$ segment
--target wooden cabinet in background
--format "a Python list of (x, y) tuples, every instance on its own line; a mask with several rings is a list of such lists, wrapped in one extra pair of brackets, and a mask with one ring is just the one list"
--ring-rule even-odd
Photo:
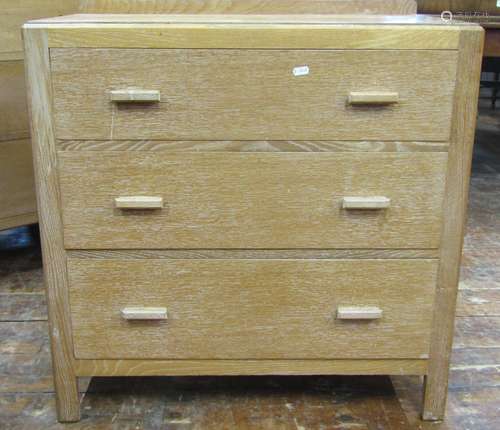
[(73, 13), (78, 10), (78, 0), (1, 0), (0, 13), (0, 230), (37, 222), (37, 215), (32, 156), (26, 100), (23, 47), (21, 33), (22, 24), (30, 19)]
[(32, 156), (28, 128), (29, 124), (26, 103), (24, 64), (22, 59), (0, 61), (0, 230), (37, 222), (35, 189), (34, 185)]
[(401, 15), (416, 14), (416, 0), (230, 0), (150, 0), (144, 1), (128, 0), (80, 0), (81, 11), (87, 13), (137, 13), (204, 14), (368, 14)]
[(454, 13), (481, 14), (497, 15), (500, 13), (500, 9), (497, 5), (497, 0), (417, 0), (418, 9), (418, 13), (423, 14), (440, 14), (444, 11), (450, 11)]

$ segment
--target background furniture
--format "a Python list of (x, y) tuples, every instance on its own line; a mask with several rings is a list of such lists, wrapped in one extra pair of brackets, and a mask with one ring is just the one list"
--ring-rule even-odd
[(81, 11), (90, 13), (201, 13), (208, 14), (212, 13), (249, 14), (253, 13), (262, 14), (294, 14), (298, 13), (319, 14), (370, 14), (403, 15), (416, 13), (416, 2), (412, 0), (234, 0), (228, 1), (220, 0), (93, 0), (81, 0)]
[(489, 94), (480, 98), (486, 98), (491, 100), (491, 108), (495, 110), (498, 97), (498, 93), (500, 89), (500, 57), (485, 57), (483, 60), (482, 71), (486, 74), (483, 74), (481, 81), (481, 88), (488, 89), (490, 90), (490, 94)]
[(479, 13), (487, 13), (491, 15), (497, 15), (499, 11), (496, 0), (417, 0), (418, 8), (418, 13), (427, 14), (439, 14), (443, 11), (462, 12), (466, 12), (471, 14), (475, 12)]
[(491, 107), (495, 110), (500, 88), (500, 7), (497, 12), (498, 15), (492, 16), (485, 19), (480, 19), (476, 21), (486, 29), (483, 64), (482, 65), (483, 77), (481, 81), (481, 87), (490, 90), (490, 94), (484, 97), (491, 99)]
[(25, 81), (23, 57), (23, 49), (21, 37), (21, 25), (29, 19), (66, 14), (78, 11), (78, 2), (74, 0), (2, 0), (0, 18), (0, 230), (37, 222), (36, 203), (33, 174), (33, 167), (26, 100)]
[(484, 53), (484, 57), (496, 57), (500, 56), (500, 7), (497, 6), (497, 0), (417, 0), (418, 6), (418, 14), (440, 15), (444, 11), (451, 11), (457, 19), (464, 20), (468, 22), (475, 22), (483, 26), (486, 31), (485, 36)]
[(80, 418), (76, 379), (80, 376), (270, 374), (410, 374), (426, 376), (424, 419), (443, 419), (476, 113), (483, 31), (479, 26), (457, 23), (449, 26), (434, 18), (357, 16), (266, 16), (78, 15), (26, 24), (25, 30), (38, 194), (59, 417), (64, 422)]
[(23, 64), (23, 60), (5, 60), (0, 62), (0, 230), (26, 224), (31, 224), (37, 222), (35, 194), (30, 140), (29, 139)]
[(495, 109), (500, 87), (500, 7), (497, 6), (497, 0), (418, 0), (418, 13), (439, 15), (444, 11), (451, 11), (456, 18), (480, 24), (485, 30), (484, 58), (482, 68), (484, 74), (481, 83), (481, 87), (489, 90), (489, 94), (481, 97), (490, 99), (492, 108)]

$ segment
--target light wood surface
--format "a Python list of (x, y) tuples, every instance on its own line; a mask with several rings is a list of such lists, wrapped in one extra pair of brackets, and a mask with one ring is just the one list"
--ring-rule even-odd
[(29, 126), (26, 102), (26, 90), (25, 86), (23, 61), (0, 61), (0, 141), (6, 140), (25, 139), (29, 138)]
[[(265, 249), (330, 248), (435, 248), (439, 247), (441, 214), (447, 153), (411, 153), (405, 154), (383, 153), (200, 153), (96, 152), (66, 151), (59, 153), (65, 247), (73, 249), (140, 248), (214, 248), (232, 249), (249, 248)], [(114, 206), (114, 199), (119, 196), (140, 194), (163, 197), (164, 210), (130, 213), (120, 212)], [(381, 195), (391, 199), (391, 207), (384, 211), (347, 211), (342, 209), (343, 197)]]
[(24, 57), (21, 36), (21, 26), (26, 20), (53, 16), (58, 14), (73, 13), (78, 10), (77, 0), (0, 0), (0, 7), (0, 230), (38, 222), (37, 221), (35, 189), (33, 178), (32, 158), (29, 137), (29, 126), (26, 102), (25, 76), (23, 62)]
[(350, 92), (348, 98), (348, 103), (353, 106), (362, 105), (379, 105), (381, 106), (386, 105), (395, 104), (399, 102), (399, 93), (395, 92), (368, 91), (367, 91), (365, 92)]
[(78, 11), (78, 0), (2, 0), (0, 7), (1, 11), (0, 16), (0, 60), (18, 60), (23, 58), (23, 49), (21, 37), (21, 26), (28, 20), (72, 13)]
[(54, 381), (57, 393), (56, 397), (58, 417), (60, 421), (78, 421), (80, 416), (77, 380), (73, 366), (73, 353), (67, 283), (66, 258), (63, 246), (63, 231), (59, 205), (59, 185), (57, 179), (57, 159), (54, 133), (52, 123), (52, 101), (49, 64), (49, 52), (45, 30), (24, 31), (24, 40), (26, 56), (26, 73), (31, 123), (31, 135), (34, 142), (33, 151), (38, 208), (40, 216), (40, 227), (46, 288)]
[(141, 321), (152, 320), (165, 320), (168, 318), (167, 313), (167, 308), (161, 307), (124, 307), (120, 312), (123, 319), (128, 320), (137, 320)]
[[(351, 358), (427, 358), (437, 265), (436, 260), (362, 260), (310, 261), (296, 260), (114, 260), (68, 259), (68, 267), (72, 323), (76, 359), (170, 358), (185, 359), (275, 359)], [(121, 318), (120, 309), (130, 306), (155, 306), (169, 308), (169, 322), (128, 323)], [(336, 316), (337, 305), (380, 306), (384, 313), (383, 319), (367, 323), (337, 321)]]
[(434, 259), (439, 257), (439, 249), (323, 249), (307, 250), (303, 249), (297, 250), (226, 250), (218, 249), (150, 250), (145, 249), (131, 250), (111, 250), (68, 250), (67, 255), (74, 258), (117, 259), (132, 259), (145, 258), (160, 259), (164, 258), (171, 259)]
[[(429, 19), (429, 25), (419, 25), (417, 20), (380, 19), (378, 24), (373, 17), (363, 20), (359, 16), (341, 19), (339, 15), (332, 18), (314, 19), (300, 23), (297, 19), (288, 18), (272, 25), (264, 20), (258, 20), (254, 23), (243, 23), (239, 20), (226, 18), (207, 23), (193, 24), (194, 19), (182, 16), (169, 24), (162, 24), (160, 18), (157, 24), (144, 24), (145, 20), (136, 24), (88, 24), (84, 27), (72, 28), (73, 24), (53, 24), (49, 31), (49, 43), (51, 47), (138, 48), (170, 48), (269, 49), (394, 49), (402, 50), (451, 49), (458, 49), (459, 26), (445, 26), (441, 21), (437, 22)], [(27, 24), (34, 28), (46, 26), (42, 23)], [(329, 33), (335, 25), (336, 37), (332, 38)], [(352, 37), (353, 31), (357, 32), (356, 37)], [(469, 28), (464, 23), (463, 28)]]
[(38, 222), (37, 221), (35, 190), (33, 175), (31, 147), (29, 140), (29, 125), (26, 102), (25, 75), (23, 61), (24, 56), (21, 35), (21, 25), (28, 20), (70, 13), (78, 12), (78, 0), (0, 0), (0, 6), (0, 230)]
[(462, 249), (466, 220), (471, 163), (476, 119), (484, 31), (479, 31), (462, 33), (461, 45), (454, 110), (454, 118), (451, 138), (454, 143), (450, 148), (444, 205), (442, 240), (435, 309), (429, 371), (426, 382), (423, 417), (427, 420), (440, 420), (444, 418), (446, 404), (450, 358), (454, 329), (454, 319)]
[(122, 197), (117, 197), (114, 199), (116, 208), (125, 210), (130, 209), (159, 209), (163, 208), (163, 197), (147, 196), (124, 196)]
[(81, 12), (94, 13), (197, 13), (203, 14), (220, 13), (239, 13), (243, 14), (260, 13), (270, 14), (295, 13), (299, 14), (310, 13), (326, 14), (331, 13), (349, 13), (392, 14), (397, 15), (416, 13), (416, 4), (414, 0), (234, 0), (230, 1), (218, 0), (200, 0), (196, 1), (180, 0), (135, 0), (131, 1), (121, 0), (81, 0)]
[(21, 26), (26, 20), (53, 16), (58, 14), (73, 13), (78, 10), (77, 0), (0, 0), (0, 7), (0, 230), (6, 229), (37, 222), (36, 203), (33, 177), (32, 158), (29, 139), (29, 125), (27, 112), (24, 65), (22, 60), (24, 56), (21, 35)]
[(337, 309), (337, 319), (342, 320), (374, 320), (381, 319), (383, 315), (383, 309), (377, 306), (339, 306)]
[(38, 216), (37, 212), (31, 212), (4, 218), (0, 219), (0, 230), (4, 230), (26, 225), (35, 224), (38, 222)]
[(31, 143), (29, 139), (21, 139), (23, 140), (5, 141), (0, 141), (0, 230), (9, 228), (26, 223), (32, 223), (36, 222), (36, 200), (32, 161)]
[[(362, 140), (414, 140), (447, 141), (449, 137), (454, 80), (456, 72), (456, 53), (449, 51), (329, 51), (177, 50), (129, 50), (51, 49), (51, 59), (55, 106), (56, 135), (61, 139), (181, 139), (204, 140), (234, 139), (313, 140), (357, 139)], [(117, 106), (109, 102), (107, 93), (125, 85), (160, 91), (163, 96), (159, 104)], [(395, 90), (400, 96), (400, 103), (394, 106), (348, 107), (347, 101), (352, 90)], [(301, 65), (309, 65), (310, 75), (295, 77), (291, 70)], [(410, 71), (415, 67), (420, 68), (417, 75)], [(88, 76), (100, 76), (97, 80)]]
[(129, 102), (132, 103), (145, 103), (160, 102), (160, 92), (156, 90), (127, 89), (123, 90), (114, 90), (110, 91), (110, 100), (117, 103)]
[(387, 197), (383, 196), (372, 196), (370, 197), (344, 197), (342, 204), (343, 209), (350, 210), (375, 210), (386, 209), (390, 207), (391, 200)]
[(0, 55), (0, 230), (7, 229), (27, 224), (37, 223), (35, 188), (32, 163), (31, 144), (29, 138), (29, 127), (26, 100), (26, 95), (23, 60), (1, 61)]
[(102, 141), (90, 140), (58, 140), (57, 146), (59, 150), (70, 151), (82, 150), (87, 151), (162, 151), (185, 152), (448, 152), (448, 142), (410, 142), (388, 141), (290, 141), (176, 141), (154, 140), (106, 140)]
[(78, 376), (159, 376), (170, 375), (175, 376), (198, 375), (314, 375), (409, 375), (425, 375), (427, 366), (427, 359), (399, 360), (395, 359), (383, 360), (365, 360), (361, 359), (347, 360), (335, 360), (75, 360), (75, 370)]
[(227, 13), (219, 14), (134, 14), (112, 13), (98, 14), (84, 13), (28, 21), (26, 25), (33, 28), (38, 26), (45, 28), (50, 32), (62, 28), (70, 29), (78, 34), (85, 28), (93, 33), (99, 28), (109, 28), (109, 24), (120, 24), (123, 31), (126, 26), (133, 28), (139, 25), (147, 25), (153, 33), (156, 28), (155, 24), (173, 24), (180, 23), (192, 25), (201, 24), (242, 24), (246, 26), (256, 24), (324, 24), (333, 25), (360, 24), (377, 26), (379, 34), (395, 25), (410, 26), (405, 29), (412, 31), (411, 26), (421, 28), (425, 32), (429, 30), (428, 26), (432, 26), (435, 35), (441, 35), (439, 30), (445, 29), (449, 32), (459, 33), (464, 28), (474, 28), (475, 26), (462, 21), (453, 22), (453, 26), (445, 23), (438, 17), (426, 15), (416, 15), (412, 14), (405, 16), (401, 15), (325, 14), (315, 14), (311, 13), (301, 14), (231, 14)]
[(23, 62), (24, 57), (21, 36), (21, 25), (29, 19), (34, 19), (62, 14), (78, 12), (78, 0), (0, 0), (0, 6), (0, 230), (6, 229), (37, 222), (36, 203), (33, 178), (32, 159), (29, 140), (29, 126), (26, 102), (25, 76)]

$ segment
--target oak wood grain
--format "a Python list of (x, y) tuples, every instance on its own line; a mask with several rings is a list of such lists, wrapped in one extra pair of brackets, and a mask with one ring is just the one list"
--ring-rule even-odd
[(57, 160), (52, 119), (51, 102), (52, 98), (50, 80), (49, 55), (46, 31), (38, 29), (25, 29), (23, 33), (26, 56), (26, 73), (31, 123), (31, 134), (33, 141), (33, 151), (38, 209), (40, 216), (40, 229), (42, 246), (51, 342), (52, 359), (58, 416), (60, 421), (78, 421), (80, 416), (77, 380), (73, 366), (73, 354), (67, 283), (66, 258), (63, 247), (63, 233), (61, 216), (59, 210), (59, 185), (57, 179)]
[(163, 151), (186, 152), (317, 152), (448, 152), (448, 142), (417, 142), (379, 141), (256, 141), (179, 141), (145, 140), (57, 140), (58, 149), (64, 151), (75, 151), (79, 150), (90, 151)]
[[(95, 260), (70, 258), (68, 262), (71, 313), (75, 353), (75, 357), (81, 359), (259, 359), (369, 358), (427, 359), (437, 266), (435, 260), (225, 260)], [(120, 309), (130, 306), (151, 306), (168, 308), (169, 319), (164, 322), (128, 322), (121, 318)], [(340, 321), (335, 318), (338, 305), (379, 306), (383, 311), (383, 318), (372, 322)]]
[[(75, 29), (87, 28), (90, 32), (94, 32), (97, 26), (121, 24), (126, 24), (130, 27), (135, 27), (139, 25), (164, 24), (176, 24), (180, 23), (189, 24), (273, 24), (323, 24), (334, 25), (343, 24), (384, 26), (378, 30), (386, 30), (396, 25), (415, 26), (428, 30), (431, 25), (433, 31), (437, 31), (435, 35), (440, 35), (439, 30), (444, 29), (453, 32), (459, 32), (465, 27), (471, 27), (469, 23), (461, 20), (451, 23), (444, 23), (440, 17), (429, 15), (392, 15), (360, 14), (313, 14), (309, 13), (293, 14), (231, 14), (227, 13), (219, 14), (153, 14), (145, 13), (141, 14), (105, 13), (94, 14), (90, 13), (80, 13), (68, 15), (32, 20), (25, 25), (32, 26), (37, 26), (49, 29), (67, 28), (68, 24)], [(411, 30), (410, 26), (407, 30)]]
[(29, 137), (29, 126), (26, 99), (25, 77), (23, 61), (0, 61), (0, 230), (37, 222), (36, 207), (36, 202), (32, 163), (31, 144)]
[(286, 249), (276, 250), (201, 249), (167, 250), (149, 250), (145, 249), (129, 250), (79, 250), (67, 250), (68, 257), (83, 259), (87, 258), (104, 259), (139, 259), (143, 258), (158, 259), (166, 258), (171, 259), (436, 259), (439, 255), (439, 249), (319, 249), (309, 250), (305, 249), (295, 250)]
[[(174, 19), (180, 23), (162, 24), (87, 24), (82, 28), (75, 24), (45, 24), (31, 23), (33, 27), (48, 25), (49, 45), (54, 48), (72, 47), (99, 48), (182, 48), (194, 49), (198, 48), (241, 49), (376, 49), (421, 50), (431, 49), (452, 50), (458, 49), (459, 29), (461, 25), (446, 26), (440, 21), (430, 21), (427, 25), (420, 19), (398, 21), (384, 17), (378, 24), (384, 24), (381, 29), (372, 15), (369, 19), (360, 19), (360, 15), (344, 19), (337, 15), (320, 21), (316, 19), (309, 22), (301, 17), (302, 22), (288, 18), (270, 22), (261, 19), (254, 23), (253, 18), (239, 21), (225, 17), (219, 22), (192, 24), (193, 18)], [(335, 37), (331, 38), (331, 32), (335, 28)], [(149, 15), (146, 20), (154, 21)], [(172, 19), (171, 15), (162, 22)]]
[[(410, 140), (447, 141), (449, 136), (457, 57), (454, 51), (383, 51), (181, 50), (51, 49), (51, 61), (57, 137), (63, 139), (267, 140)], [(160, 103), (116, 105), (109, 101), (109, 92), (124, 87), (134, 87), (160, 91), (162, 95)], [(347, 102), (350, 91), (384, 90), (399, 93), (400, 104), (388, 106), (349, 106)], [(309, 65), (310, 75), (294, 77), (292, 69), (301, 65)], [(418, 64), (419, 74), (410, 72)], [(91, 75), (100, 79), (88, 79)]]
[(318, 360), (313, 360), (75, 360), (75, 370), (78, 376), (162, 376), (166, 374), (174, 376), (201, 375), (337, 375), (425, 375), (427, 366), (427, 360), (423, 359), (400, 360), (394, 359), (367, 360), (363, 359), (343, 360)]
[(36, 200), (32, 161), (31, 141), (28, 139), (5, 141), (0, 141), (0, 229), (13, 227), (17, 225), (23, 225), (26, 221), (28, 216), (30, 223), (36, 222)]
[(279, 14), (284, 13), (288, 14), (295, 13), (333, 14), (346, 13), (387, 14), (400, 15), (416, 13), (416, 4), (414, 0), (234, 0), (230, 1), (218, 0), (213, 1), (205, 0), (197, 1), (175, 0), (134, 0), (130, 1), (118, 0), (81, 0), (80, 11), (87, 13), (191, 13), (209, 14), (213, 13), (248, 14)]
[(78, 12), (78, 0), (2, 0), (1, 4), (0, 25), (0, 60), (13, 59), (23, 59), (23, 45), (21, 37), (21, 27), (23, 23), (30, 19), (34, 19)]
[(26, 102), (26, 92), (24, 76), (24, 68), (23, 61), (0, 61), (0, 141), (6, 140), (25, 139), (29, 138), (29, 126)]
[(24, 226), (32, 224), (36, 224), (38, 221), (38, 212), (30, 212), (28, 213), (24, 213), (20, 215), (16, 215), (8, 217), (2, 218), (0, 221), (0, 230), (10, 229), (15, 227)]
[(431, 359), (429, 365), (429, 371), (426, 381), (423, 416), (427, 420), (440, 420), (444, 418), (447, 394), (449, 366), (454, 329), (454, 320), (462, 249), (466, 220), (471, 163), (476, 120), (484, 31), (478, 27), (476, 30), (462, 33), (457, 86), (454, 103), (454, 117), (452, 133), (452, 143), (450, 147), (446, 185), (440, 261), (437, 288), (431, 348)]
[[(441, 216), (447, 153), (223, 153), (99, 152), (67, 151), (58, 153), (60, 164), (60, 178), (65, 247), (69, 249), (214, 248), (231, 249), (370, 248), (429, 249), (439, 247)], [(149, 195), (163, 198), (164, 209), (153, 211), (120, 212), (114, 206), (114, 198), (124, 195)], [(343, 197), (381, 195), (391, 199), (391, 207), (383, 211), (354, 211), (342, 209)]]

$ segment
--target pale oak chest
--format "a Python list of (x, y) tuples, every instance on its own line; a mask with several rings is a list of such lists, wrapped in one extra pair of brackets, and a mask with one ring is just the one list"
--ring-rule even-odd
[(113, 15), (80, 15), (28, 23), (24, 29), (36, 171), (59, 417), (63, 422), (79, 419), (76, 379), (80, 376), (318, 374), (405, 374), (426, 376), (424, 418), (432, 420), (443, 418), (474, 129), (483, 31), (474, 25), (457, 25), (420, 17)]

